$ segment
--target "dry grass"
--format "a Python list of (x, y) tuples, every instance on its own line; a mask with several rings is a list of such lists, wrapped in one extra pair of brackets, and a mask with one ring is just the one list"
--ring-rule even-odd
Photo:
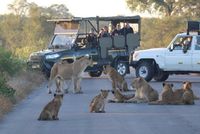
[(13, 105), (13, 104), (10, 99), (1, 95), (0, 96), (0, 118), (5, 114), (10, 111)]
[(14, 97), (14, 99), (7, 98), (3, 96), (0, 96), (0, 117), (8, 112), (12, 109), (13, 105), (23, 99), (32, 91), (43, 82), (45, 81), (45, 77), (44, 76), (41, 72), (37, 72), (33, 71), (33, 72), (28, 71), (25, 71), (21, 72), (17, 75), (11, 78), (7, 83), (7, 85), (11, 87), (16, 90)]

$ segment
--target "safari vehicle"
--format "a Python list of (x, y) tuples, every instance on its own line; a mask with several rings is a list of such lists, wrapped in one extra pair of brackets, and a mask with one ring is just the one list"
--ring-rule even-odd
[(170, 74), (183, 74), (196, 73), (200, 73), (200, 22), (193, 21), (189, 21), (188, 24), (187, 33), (181, 33), (176, 35), (175, 37), (168, 46), (167, 48), (156, 48), (144, 50), (135, 51), (135, 52), (132, 56), (131, 65), (135, 68), (137, 78), (138, 77), (142, 77), (146, 79), (147, 81), (151, 81), (153, 77), (155, 81), (163, 81), (167, 80)]
[[(69, 19), (61, 19), (49, 20), (49, 22), (55, 23), (55, 27), (54, 34), (47, 49), (42, 51), (32, 53), (29, 58), (28, 63), (29, 67), (34, 68), (38, 68), (42, 70), (48, 77), (53, 64), (59, 60), (69, 60), (67, 61), (72, 62), (77, 58), (81, 57), (85, 55), (89, 55), (93, 59), (94, 63), (95, 63), (93, 67), (87, 67), (85, 71), (88, 72), (91, 77), (97, 77), (101, 75), (103, 67), (103, 65), (109, 64), (116, 68), (118, 72), (122, 75), (129, 73), (129, 56), (140, 44), (140, 30), (141, 20), (140, 16), (130, 16), (100, 17), (92, 17), (82, 18), (76, 17)], [(117, 24), (122, 26), (125, 22), (130, 24), (134, 31), (133, 33), (129, 33), (125, 35), (119, 34), (119, 35), (104, 37), (98, 37), (98, 32), (99, 34), (101, 28), (105, 26), (109, 26), (109, 24), (116, 26)], [(91, 29), (95, 37), (93, 41), (87, 40), (91, 33)]]

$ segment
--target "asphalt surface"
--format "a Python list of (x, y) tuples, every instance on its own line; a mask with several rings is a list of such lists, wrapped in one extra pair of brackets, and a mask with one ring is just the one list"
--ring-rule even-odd
[[(54, 96), (47, 94), (47, 83), (45, 82), (23, 101), (15, 106), (13, 110), (0, 121), (0, 134), (200, 134), (200, 100), (195, 101), (195, 105), (190, 106), (186, 105), (172, 106), (154, 106), (146, 104), (134, 104), (112, 103), (107, 103), (105, 109), (106, 113), (89, 113), (89, 104), (93, 97), (98, 94), (100, 89), (111, 89), (111, 84), (106, 77), (98, 78), (93, 78), (85, 77), (82, 82), (83, 94), (74, 94), (71, 92), (65, 95), (64, 98), (63, 104), (59, 113), (60, 120), (56, 121), (38, 121), (37, 119), (42, 109)], [(179, 76), (170, 76), (168, 82), (173, 82), (176, 88), (180, 88), (182, 81), (189, 80), (193, 82), (193, 87), (194, 93), (200, 96), (200, 76), (194, 76), (183, 75)], [(151, 81), (150, 85), (161, 93), (162, 83)], [(129, 75), (126, 79), (129, 85), (133, 77)], [(114, 97), (110, 93), (109, 98)]]

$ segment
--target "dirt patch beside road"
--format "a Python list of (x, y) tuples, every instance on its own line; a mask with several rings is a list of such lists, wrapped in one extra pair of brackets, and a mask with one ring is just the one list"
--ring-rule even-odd
[(28, 71), (24, 71), (13, 77), (7, 82), (7, 85), (15, 90), (15, 93), (13, 97), (11, 98), (6, 97), (2, 95), (0, 95), (0, 118), (4, 117), (2, 116), (4, 115), (10, 111), (14, 105), (23, 99), (33, 90), (39, 85), (43, 82), (45, 81), (45, 79), (44, 75), (40, 72), (32, 71), (33, 72)]

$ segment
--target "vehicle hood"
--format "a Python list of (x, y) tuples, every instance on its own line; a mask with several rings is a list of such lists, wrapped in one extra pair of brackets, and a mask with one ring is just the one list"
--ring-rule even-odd
[(52, 53), (60, 51), (63, 51), (63, 49), (45, 49), (47, 50), (43, 50), (31, 53), (29, 57), (29, 61), (32, 60), (40, 60), (42, 56), (48, 53)]
[(135, 51), (135, 54), (134, 52), (133, 56), (135, 59), (136, 60), (143, 58), (148, 59), (146, 58), (151, 58), (160, 57), (164, 56), (167, 49), (168, 48), (154, 48), (150, 49), (142, 50)]
[(155, 53), (153, 52), (159, 53), (167, 50), (165, 49), (167, 48), (150, 48), (152, 49), (140, 50), (134, 52), (141, 53)]

